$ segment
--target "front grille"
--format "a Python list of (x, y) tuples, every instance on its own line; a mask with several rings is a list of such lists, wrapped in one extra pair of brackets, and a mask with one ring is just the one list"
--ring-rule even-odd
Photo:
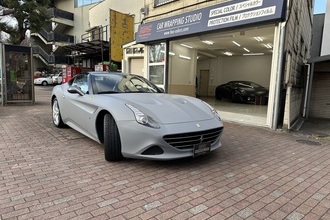
[(192, 149), (194, 145), (202, 143), (205, 143), (210, 142), (211, 144), (216, 141), (219, 137), (224, 127), (221, 127), (217, 128), (208, 130), (195, 132), (166, 135), (162, 138), (170, 145), (179, 149)]

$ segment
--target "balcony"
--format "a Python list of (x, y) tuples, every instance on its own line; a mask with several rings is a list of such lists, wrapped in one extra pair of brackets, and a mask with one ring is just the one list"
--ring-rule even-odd
[(74, 14), (70, 12), (65, 11), (60, 9), (54, 8), (49, 8), (48, 11), (52, 21), (60, 24), (64, 24), (73, 27), (74, 25)]
[(74, 36), (60, 33), (52, 32), (48, 32), (43, 28), (42, 28), (39, 33), (47, 42), (59, 42), (72, 43), (70, 44), (74, 43)]

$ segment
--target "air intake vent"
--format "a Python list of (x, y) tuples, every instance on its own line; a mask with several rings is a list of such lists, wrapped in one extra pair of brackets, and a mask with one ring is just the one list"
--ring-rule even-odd
[(196, 132), (167, 135), (162, 138), (170, 145), (179, 149), (193, 149), (193, 146), (197, 144), (210, 142), (211, 144), (213, 143), (219, 138), (223, 128), (219, 128)]

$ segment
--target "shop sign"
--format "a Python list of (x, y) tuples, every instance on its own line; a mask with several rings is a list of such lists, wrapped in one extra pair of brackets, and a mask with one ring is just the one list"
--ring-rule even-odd
[(136, 42), (139, 43), (165, 39), (186, 35), (232, 27), (260, 22), (278, 20), (284, 19), (285, 0), (237, 0), (220, 4), (189, 12), (179, 15), (151, 22), (142, 24), (139, 27), (136, 37)]

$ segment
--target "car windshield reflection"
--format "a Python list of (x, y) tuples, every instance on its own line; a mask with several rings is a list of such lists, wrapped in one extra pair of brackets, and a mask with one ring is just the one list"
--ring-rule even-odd
[(126, 75), (128, 76), (109, 74), (110, 75), (103, 74), (105, 75), (91, 75), (92, 79), (93, 93), (96, 94), (101, 94), (124, 93), (158, 93), (159, 91), (156, 86), (145, 80), (144, 79), (137, 76), (131, 75)]

